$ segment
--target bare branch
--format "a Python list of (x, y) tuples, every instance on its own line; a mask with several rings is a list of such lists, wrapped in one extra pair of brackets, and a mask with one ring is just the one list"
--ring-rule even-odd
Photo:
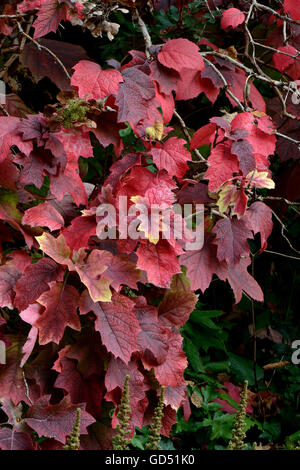
[(271, 209), (272, 213), (279, 223), (280, 223), (281, 227), (281, 234), (282, 236), (286, 241), (292, 250), (298, 254), (300, 254), (300, 251), (293, 247), (293, 246), (290, 241), (285, 234), (284, 231), (288, 229), (286, 227), (284, 224), (275, 212)]
[(267, 11), (276, 17), (285, 21), (288, 22), (299, 25), (300, 23), (300, 21), (298, 20), (294, 20), (291, 18), (287, 16), (280, 15), (278, 12), (267, 6), (256, 2), (257, 1), (253, 1), (254, 5), (257, 9), (263, 9)]
[(245, 109), (244, 107), (237, 97), (233, 94), (229, 88), (229, 86), (225, 78), (222, 74), (217, 68), (214, 64), (204, 57), (203, 56), (203, 60), (211, 67), (212, 67), (215, 72), (220, 78), (223, 82), (227, 92), (231, 97), (237, 104), (244, 113)]
[(27, 14), (23, 14), (19, 13), (21, 14), (14, 14), (10, 15), (8, 14), (0, 15), (0, 18), (14, 19), (23, 17), (29, 15), (26, 13)]
[(135, 11), (137, 16), (138, 22), (139, 25), (144, 39), (145, 44), (145, 48), (146, 56), (148, 57), (150, 56), (149, 49), (151, 47), (152, 43), (152, 41), (146, 25), (140, 16), (137, 9)]
[[(174, 116), (176, 117), (179, 122), (183, 132), (189, 143), (191, 141), (191, 137), (189, 133), (188, 129), (184, 121), (177, 111), (175, 109), (174, 112)], [(203, 157), (198, 149), (194, 149), (194, 152), (196, 156), (197, 156), (199, 160), (207, 165), (208, 165), (207, 160)]]
[(0, 109), (3, 113), (5, 116), (10, 116), (10, 114), (8, 112), (0, 102)]
[(284, 201), (286, 204), (291, 205), (300, 205), (300, 202), (296, 202), (290, 201), (283, 197), (269, 196), (265, 196), (258, 199), (265, 200), (273, 200)]
[(299, 148), (300, 150), (300, 141), (298, 141), (290, 137), (279, 132), (276, 132), (275, 135), (279, 137), (285, 138), (285, 139), (290, 141), (296, 144)]
[(265, 249), (267, 250), (264, 250), (264, 253), (268, 253), (273, 254), (284, 257), (291, 259), (298, 260), (300, 261), (300, 257), (295, 257), (290, 255), (282, 254), (283, 253), (276, 252), (269, 250)]

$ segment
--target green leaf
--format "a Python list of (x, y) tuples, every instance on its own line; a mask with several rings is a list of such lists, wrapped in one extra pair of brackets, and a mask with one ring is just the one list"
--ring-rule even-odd
[[(230, 359), (231, 370), (238, 380), (242, 381), (248, 380), (249, 385), (254, 385), (255, 383), (254, 373), (253, 366), (253, 361), (244, 358), (236, 355), (232, 353), (228, 353), (229, 361)], [(262, 368), (256, 365), (256, 369), (257, 381), (261, 380), (264, 376), (264, 372)]]
[(221, 438), (226, 439), (230, 439), (232, 435), (232, 431), (233, 423), (235, 415), (233, 414), (224, 414), (220, 411), (217, 411), (212, 418), (205, 419), (203, 422), (203, 426), (211, 426), (210, 440), (213, 440)]
[(187, 356), (189, 362), (192, 367), (195, 371), (196, 372), (202, 372), (205, 370), (203, 364), (202, 360), (199, 353), (198, 349), (195, 345), (190, 339), (186, 338), (184, 340), (184, 350)]
[(205, 370), (208, 370), (214, 372), (225, 372), (223, 371), (229, 372), (230, 370), (230, 364), (229, 360), (224, 360), (226, 361), (210, 362), (206, 363), (205, 366)]
[(271, 442), (273, 442), (279, 438), (281, 434), (281, 424), (279, 421), (275, 421), (271, 422), (267, 421), (263, 423), (263, 430), (264, 432), (258, 436), (262, 439), (267, 439)]

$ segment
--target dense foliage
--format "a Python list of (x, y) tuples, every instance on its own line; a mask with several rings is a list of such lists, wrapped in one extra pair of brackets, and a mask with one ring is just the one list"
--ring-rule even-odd
[[(300, 35), (300, 4), (293, 0), (258, 2), (251, 0), (139, 1), (9, 0), (0, 13), (0, 78), (7, 92), (1, 96), (0, 119), (0, 340), (6, 347), (6, 363), (0, 366), (0, 449), (62, 449), (73, 440), (80, 449), (112, 449), (126, 377), (129, 394), (129, 445), (145, 450), (153, 417), (159, 414), (160, 445), (168, 448), (227, 449), (244, 380), (249, 382), (245, 422), (248, 447), (255, 441), (268, 448), (294, 448), (300, 438), (299, 365), (291, 363), (292, 341), (299, 338), (299, 321), (296, 315), (299, 254), (299, 174), (300, 64), (298, 54)], [(152, 239), (140, 220), (141, 239), (126, 238), (121, 207), (125, 196), (128, 211), (161, 203), (171, 216), (171, 236)], [(175, 223), (185, 225), (183, 217), (174, 211), (174, 204), (205, 207), (203, 247), (191, 251), (175, 236)], [(102, 204), (111, 204), (117, 211), (115, 221), (98, 213)], [(117, 236), (100, 239), (101, 230)]]

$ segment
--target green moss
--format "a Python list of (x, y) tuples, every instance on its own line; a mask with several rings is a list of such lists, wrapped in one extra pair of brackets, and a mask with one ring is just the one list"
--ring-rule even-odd
[(67, 101), (66, 105), (63, 109), (62, 112), (63, 124), (65, 128), (71, 128), (75, 122), (80, 122), (85, 120), (86, 116), (87, 109), (82, 100), (78, 99), (71, 99)]

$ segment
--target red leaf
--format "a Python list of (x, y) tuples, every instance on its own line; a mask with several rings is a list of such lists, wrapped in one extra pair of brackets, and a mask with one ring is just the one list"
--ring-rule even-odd
[(30, 10), (38, 9), (40, 8), (43, 1), (44, 0), (24, 0), (19, 4), (17, 6), (18, 12), (23, 13), (24, 13)]
[(203, 145), (208, 145), (213, 142), (214, 137), (216, 129), (216, 124), (212, 123), (209, 123), (196, 131), (193, 136), (190, 143), (190, 147), (192, 150)]
[(20, 182), (24, 185), (34, 184), (37, 188), (41, 188), (44, 181), (45, 172), (52, 174), (56, 172), (57, 162), (50, 151), (40, 148), (32, 151), (28, 157), (19, 156), (15, 161), (23, 166), (21, 173)]
[(82, 60), (72, 68), (75, 70), (70, 83), (78, 88), (79, 97), (84, 98), (92, 98), (96, 100), (101, 99), (111, 94), (118, 94), (119, 83), (124, 81), (123, 80), (121, 73), (114, 69), (103, 70), (97, 63), (85, 60)]
[[(17, 117), (6, 116), (2, 117), (1, 115), (0, 120), (0, 162), (4, 161), (10, 153), (10, 147), (15, 144), (13, 142), (12, 136), (16, 134), (16, 130), (18, 125), (20, 121)], [(17, 141), (16, 144), (17, 146)]]
[(196, 70), (200, 71), (204, 69), (204, 61), (199, 53), (199, 49), (197, 45), (188, 40), (183, 38), (173, 39), (164, 44), (158, 54), (158, 59), (160, 63), (166, 67), (176, 70), (177, 72), (181, 72), (183, 69), (187, 69)]
[[(10, 116), (14, 116), (22, 118), (26, 118), (27, 114), (29, 114), (30, 110), (25, 104), (19, 96), (14, 93), (8, 93), (5, 97), (5, 104), (3, 104), (3, 106)], [(3, 116), (5, 115), (3, 111), (1, 109), (0, 111), (0, 115)]]
[(55, 0), (44, 0), (38, 12), (37, 17), (35, 21), (32, 26), (35, 28), (34, 39), (44, 36), (50, 32), (56, 32), (61, 21), (67, 19), (67, 8), (65, 4), (60, 4)]
[[(238, 187), (234, 184), (226, 183), (222, 188), (219, 194), (218, 203), (219, 209), (221, 213), (225, 213), (230, 206), (231, 212), (231, 216), (236, 215), (240, 218), (244, 215), (247, 208), (248, 199), (243, 189)], [(252, 171), (251, 175), (254, 173)]]
[(111, 301), (110, 279), (107, 279), (106, 274), (103, 277), (102, 275), (106, 270), (110, 263), (112, 258), (112, 254), (110, 252), (102, 250), (93, 250), (88, 257), (86, 263), (82, 264), (78, 264), (74, 267), (79, 275), (82, 282), (88, 289), (90, 295), (93, 301), (96, 302), (100, 301), (107, 302)]
[(96, 222), (94, 216), (80, 216), (73, 219), (70, 226), (63, 230), (62, 233), (65, 239), (66, 243), (72, 250), (77, 251), (82, 247), (87, 247), (89, 238), (94, 235), (96, 235)]
[(20, 365), (21, 368), (23, 368), (30, 356), (35, 346), (36, 341), (38, 337), (38, 329), (34, 327), (32, 327), (28, 334), (27, 340), (26, 341), (22, 349), (23, 356)]
[(16, 405), (23, 399), (28, 405), (29, 401), (20, 364), (22, 356), (21, 350), (24, 340), (22, 337), (15, 337), (9, 336), (8, 338), (12, 344), (6, 348), (6, 365), (0, 365), (0, 382), (1, 398), (5, 398), (11, 400)]
[(15, 306), (21, 311), (24, 310), (37, 299), (39, 298), (42, 293), (49, 290), (49, 282), (53, 281), (57, 278), (58, 272), (58, 266), (53, 260), (46, 258), (42, 258), (37, 263), (27, 266), (21, 278), (16, 282), (15, 288), (16, 296), (14, 302)]
[(108, 392), (110, 392), (117, 388), (117, 387), (123, 390), (126, 375), (128, 374), (130, 377), (129, 383), (130, 395), (130, 401), (133, 405), (132, 409), (134, 409), (137, 402), (141, 400), (145, 397), (145, 391), (147, 390), (147, 386), (144, 383), (144, 378), (142, 374), (137, 367), (137, 363), (131, 360), (127, 365), (119, 359), (112, 358), (110, 361), (105, 379), (105, 385)]
[(99, 333), (90, 331), (88, 335), (79, 337), (76, 342), (60, 351), (61, 357), (57, 360), (53, 369), (61, 373), (61, 361), (64, 357), (77, 360), (77, 369), (84, 378), (86, 378), (92, 375), (103, 375), (105, 365), (105, 361), (109, 360), (110, 354), (106, 352), (106, 348), (102, 345)]
[(10, 253), (9, 254), (9, 259), (6, 264), (9, 265), (15, 266), (19, 271), (24, 272), (25, 268), (29, 265), (31, 264), (31, 258), (27, 252), (20, 250), (16, 250)]
[(293, 80), (298, 80), (300, 77), (300, 67), (298, 55), (298, 51), (294, 47), (290, 46), (284, 46), (282, 47), (278, 47), (278, 51), (282, 51), (294, 56), (294, 58), (283, 54), (277, 53), (273, 54), (273, 62), (275, 67), (281, 72), (285, 71)]
[(163, 118), (165, 124), (171, 121), (171, 120), (173, 116), (175, 107), (175, 103), (174, 98), (172, 94), (167, 95), (162, 93), (158, 91), (158, 88), (156, 84), (156, 99), (158, 102), (162, 110)]
[(275, 135), (273, 134), (274, 130), (274, 126), (269, 117), (264, 116), (261, 118), (257, 118), (251, 113), (246, 112), (238, 114), (232, 121), (231, 124), (231, 130), (233, 134), (236, 131), (241, 130), (246, 131), (248, 135), (245, 137), (251, 145), (255, 154), (265, 155), (266, 157), (274, 153), (275, 149), (276, 139)]
[(139, 121), (143, 120), (148, 121), (150, 114), (153, 121), (160, 120), (161, 116), (157, 109), (156, 109), (159, 105), (155, 99), (156, 92), (155, 89), (155, 84), (151, 78), (136, 67), (131, 68), (126, 68), (122, 73), (124, 81), (120, 85), (116, 103), (118, 107), (118, 122), (122, 122), (129, 121), (132, 126), (135, 126)]
[(240, 261), (234, 265), (228, 266), (228, 270), (223, 272), (217, 273), (221, 280), (229, 279), (228, 280), (233, 290), (236, 302), (237, 303), (241, 300), (243, 291), (255, 300), (262, 302), (264, 297), (262, 291), (260, 287), (253, 277), (248, 272), (247, 268), (251, 262), (250, 257), (245, 257), (240, 259)]
[(233, 173), (239, 173), (239, 167), (237, 157), (233, 155), (230, 150), (230, 145), (227, 143), (222, 143), (213, 148), (207, 162), (211, 165), (206, 172), (205, 176), (209, 181), (208, 187), (211, 192), (215, 192), (223, 183), (232, 178)]
[(81, 407), (80, 434), (88, 434), (87, 427), (96, 421), (85, 410), (85, 404), (71, 404), (69, 396), (66, 396), (60, 403), (53, 405), (49, 403), (50, 396), (44, 395), (32, 406), (27, 410), (25, 421), (39, 436), (45, 436), (54, 438), (60, 442), (65, 443), (67, 435), (69, 437), (76, 420), (77, 408)]
[(155, 376), (161, 385), (175, 387), (179, 385), (184, 379), (184, 372), (187, 366), (187, 360), (184, 353), (182, 349), (182, 338), (180, 334), (169, 332), (169, 347), (166, 359), (163, 363), (157, 366), (154, 366)]
[[(237, 67), (233, 70), (228, 70), (225, 66), (222, 70), (222, 73), (227, 81), (229, 85), (230, 90), (241, 102), (244, 101), (244, 90), (245, 84), (247, 77), (244, 70)], [(253, 84), (250, 84), (250, 90), (249, 97), (253, 108), (258, 110), (262, 112), (266, 112), (266, 105), (264, 100), (262, 96)], [(236, 107), (237, 105), (236, 101), (232, 99), (232, 97), (227, 94), (227, 96), (232, 105), (232, 106)]]
[(181, 405), (182, 405), (186, 398), (187, 397), (186, 384), (187, 383), (183, 382), (176, 387), (172, 387), (170, 386), (165, 389), (164, 400), (165, 405), (169, 405), (174, 409), (177, 411)]
[(136, 304), (134, 308), (134, 313), (136, 314), (141, 330), (138, 334), (137, 338), (137, 342), (139, 349), (143, 354), (142, 361), (145, 368), (150, 369), (155, 365), (161, 364), (166, 358), (169, 347), (168, 344), (168, 334), (166, 328), (159, 324), (157, 310), (154, 306), (148, 305), (145, 298), (140, 296), (136, 299)]
[[(230, 382), (224, 382), (224, 386), (227, 388), (226, 393), (238, 404), (240, 403), (241, 397), (240, 398), (241, 392), (240, 387), (237, 386)], [(215, 400), (219, 404), (223, 405), (223, 411), (225, 411), (230, 414), (236, 413), (238, 409), (233, 407), (225, 400), (219, 398)], [(250, 414), (253, 414), (253, 408), (250, 403), (248, 403), (246, 408), (246, 412)], [(222, 391), (221, 389), (221, 394), (224, 393), (223, 389)]]
[(157, 83), (160, 92), (168, 95), (177, 89), (177, 84), (180, 77), (179, 73), (169, 68), (163, 66), (157, 61), (155, 60), (150, 63), (151, 76)]
[(0, 428), (0, 449), (8, 451), (15, 450), (22, 450), (20, 451), (29, 450), (34, 450), (36, 449), (29, 434), (24, 432), (17, 432), (12, 429), (7, 427)]
[(191, 313), (194, 309), (198, 298), (193, 292), (187, 292), (183, 290), (174, 291), (170, 290), (170, 291), (166, 293), (165, 297), (159, 305), (158, 311), (159, 315), (159, 321), (163, 324), (167, 326), (173, 326), (180, 327), (184, 325), (187, 321)]
[(101, 144), (105, 147), (111, 144), (113, 144), (116, 155), (119, 156), (123, 148), (123, 143), (120, 136), (119, 131), (125, 127), (121, 122), (121, 124), (117, 121), (118, 117), (118, 113), (113, 111), (106, 111), (105, 114), (105, 119), (100, 115), (99, 119), (95, 121), (98, 123), (97, 129), (93, 129), (93, 132)]
[(231, 219), (227, 218), (225, 219), (221, 219), (214, 225), (213, 231), (216, 235), (214, 242), (217, 246), (217, 256), (220, 262), (224, 260), (230, 265), (237, 263), (243, 255), (249, 255), (249, 246), (247, 240), (248, 238), (252, 239), (253, 237), (251, 230), (247, 224), (247, 219), (243, 218), (239, 219)]
[(235, 8), (229, 8), (223, 12), (221, 20), (221, 27), (224, 29), (231, 27), (234, 29), (245, 21), (245, 15), (239, 9)]
[(66, 244), (65, 237), (61, 234), (56, 238), (45, 231), (42, 236), (36, 237), (36, 239), (40, 245), (40, 249), (44, 252), (59, 264), (67, 265), (70, 270), (74, 269), (73, 263), (70, 259), (70, 248)]
[(67, 391), (71, 398), (72, 403), (86, 403), (86, 410), (94, 417), (99, 419), (101, 414), (101, 404), (104, 387), (104, 380), (98, 376), (94, 375), (87, 378), (83, 379), (76, 367), (75, 361), (67, 358), (62, 359), (62, 370), (55, 382), (54, 386), (57, 388), (61, 388)]
[(58, 175), (54, 177), (54, 176), (51, 177), (50, 184), (51, 192), (56, 196), (59, 201), (61, 201), (67, 193), (71, 195), (76, 205), (83, 204), (87, 206), (88, 200), (85, 188), (81, 178), (78, 173), (77, 162), (71, 162), (67, 164), (67, 165), (63, 173), (61, 170)]
[[(145, 384), (144, 378), (142, 374), (138, 369), (138, 363), (135, 361), (130, 361), (128, 365), (124, 364), (121, 360), (112, 358), (109, 364), (107, 373), (105, 379), (105, 384), (107, 391), (105, 398), (108, 401), (113, 401), (114, 404), (118, 406), (120, 404), (121, 392), (124, 386), (125, 378), (127, 374), (130, 376), (129, 382), (130, 398), (130, 409), (135, 411), (131, 414), (130, 426), (133, 434), (135, 426), (142, 427), (144, 414), (148, 401), (145, 392), (149, 387), (149, 386)], [(117, 415), (118, 411), (116, 407), (112, 421), (112, 427), (115, 428), (118, 423)]]
[(20, 277), (21, 273), (16, 267), (12, 266), (2, 265), (0, 268), (0, 307), (7, 307), (13, 310), (13, 303), (15, 294), (13, 289), (16, 282)]
[(44, 306), (45, 310), (39, 318), (34, 324), (39, 330), (39, 342), (41, 345), (46, 344), (52, 341), (58, 344), (63, 336), (66, 325), (80, 332), (80, 321), (76, 311), (79, 304), (79, 296), (78, 292), (74, 287), (67, 285), (65, 286), (61, 283), (55, 283), (49, 291), (43, 293), (38, 299), (38, 303)]
[[(275, 67), (281, 72), (283, 72), (288, 67), (294, 63), (294, 59), (291, 57), (287, 55), (281, 54), (277, 52), (273, 55), (273, 62)], [(295, 56), (297, 55), (297, 51), (294, 47), (287, 45), (289, 46), (286, 46), (278, 47), (278, 50)]]
[[(28, 68), (36, 80), (38, 81), (47, 76), (51, 80), (62, 90), (71, 89), (70, 82), (61, 66), (50, 53), (41, 48), (40, 50), (34, 43), (31, 42), (26, 44), (20, 56), (20, 59), (23, 67)], [(41, 45), (46, 47), (56, 55), (64, 65), (69, 73), (70, 74), (73, 66), (81, 60), (87, 60), (88, 57), (85, 51), (81, 46), (51, 39), (42, 38), (38, 41)]]
[(107, 268), (105, 272), (105, 277), (112, 280), (111, 285), (117, 292), (120, 288), (121, 284), (126, 285), (134, 289), (137, 289), (137, 282), (141, 280), (141, 270), (137, 269), (136, 264), (132, 262), (128, 256), (124, 254), (112, 256)]
[(62, 231), (64, 237), (68, 246), (70, 247), (72, 251), (77, 251), (83, 247), (87, 247), (89, 238), (94, 235), (96, 235), (96, 229), (97, 225), (94, 216), (80, 216), (73, 219), (70, 226)]
[(246, 213), (246, 217), (248, 221), (248, 225), (251, 230), (253, 230), (254, 234), (260, 233), (261, 239), (261, 250), (263, 251), (267, 246), (267, 240), (270, 235), (272, 231), (273, 226), (272, 217), (272, 211), (268, 206), (261, 202), (257, 201), (251, 205), (248, 209)]
[(150, 150), (154, 162), (159, 170), (166, 169), (171, 176), (176, 176), (180, 178), (184, 176), (188, 168), (188, 166), (186, 162), (192, 160), (190, 152), (183, 146), (187, 143), (184, 139), (179, 139), (176, 137), (171, 137), (165, 142), (163, 146), (158, 144)]
[(240, 140), (233, 142), (231, 149), (231, 154), (236, 155), (239, 161), (239, 166), (241, 170), (244, 175), (248, 175), (248, 173), (254, 170), (256, 166), (256, 162), (253, 153), (253, 148), (250, 143), (246, 140)]
[(219, 93), (220, 89), (214, 86), (210, 79), (202, 78), (203, 72), (201, 73), (198, 71), (192, 71), (189, 69), (183, 69), (180, 73), (180, 79), (178, 83), (176, 94), (176, 100), (188, 100), (197, 97), (200, 93), (204, 92), (210, 101), (215, 102), (216, 99)]
[(116, 293), (113, 293), (111, 302), (100, 302), (94, 303), (86, 291), (84, 291), (81, 297), (80, 304), (80, 313), (85, 314), (91, 311), (96, 315), (95, 328), (101, 335), (102, 342), (106, 347), (115, 357), (119, 357), (123, 362), (128, 363), (133, 352), (137, 351), (137, 335), (140, 330), (137, 320), (133, 312), (134, 303), (128, 298)]
[(197, 183), (190, 186), (186, 186), (177, 192), (177, 198), (179, 204), (191, 203), (192, 202), (195, 204), (203, 204), (208, 203), (212, 201), (208, 194), (208, 186), (203, 183)]
[(21, 222), (25, 225), (29, 225), (33, 227), (37, 226), (41, 227), (43, 226), (47, 227), (51, 230), (57, 230), (61, 228), (64, 224), (64, 220), (60, 213), (49, 203), (43, 203), (26, 210)]
[(170, 286), (173, 275), (181, 272), (179, 263), (173, 247), (165, 240), (161, 239), (157, 244), (150, 243), (148, 240), (140, 245), (137, 251), (138, 258), (137, 267), (146, 271), (149, 282), (159, 287), (168, 287)]
[(86, 158), (93, 157), (93, 149), (91, 145), (89, 133), (82, 130), (79, 131), (75, 129), (70, 129), (58, 132), (53, 135), (61, 142), (66, 153), (67, 154), (68, 162), (73, 161), (78, 161), (79, 156)]
[[(30, 330), (26, 341), (22, 349), (23, 356), (20, 365), (22, 369), (29, 358), (35, 346), (36, 341), (38, 337), (38, 330), (34, 325)], [(43, 309), (42, 305), (35, 303), (30, 305), (27, 309), (20, 313), (22, 320), (32, 325), (37, 321)]]
[(209, 236), (205, 241), (203, 248), (200, 250), (193, 251), (189, 251), (180, 256), (179, 260), (182, 265), (186, 266), (187, 270), (187, 276), (191, 282), (191, 289), (195, 291), (199, 289), (203, 292), (208, 288), (212, 279), (213, 274), (217, 274), (219, 270), (219, 264), (216, 257), (216, 246), (211, 244), (211, 239)]
[(294, 0), (284, 0), (284, 8), (285, 12), (289, 13), (292, 19), (295, 20), (300, 20), (300, 14), (298, 2), (297, 2)]

